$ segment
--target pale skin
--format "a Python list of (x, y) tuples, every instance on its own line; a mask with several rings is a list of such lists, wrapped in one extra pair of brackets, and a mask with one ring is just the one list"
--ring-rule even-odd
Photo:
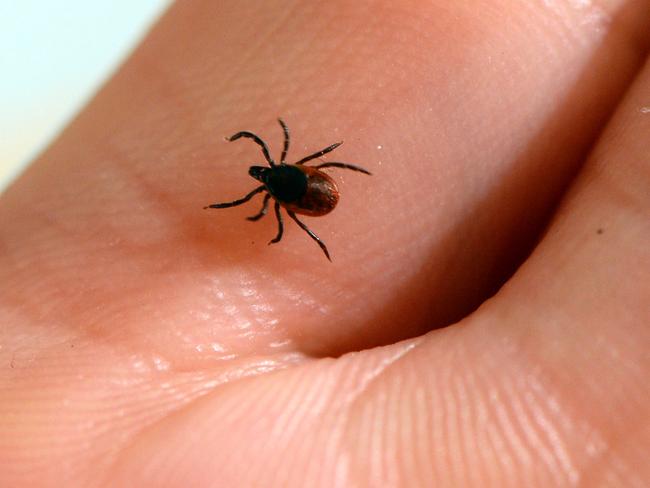
[[(650, 477), (650, 245), (650, 164), (647, 151), (650, 128), (649, 1), (294, 2), (233, 3), (189, 0), (174, 6), (86, 109), (0, 200), (0, 486), (416, 487), (421, 486), (646, 486)], [(223, 138), (245, 129), (264, 137), (277, 159), (281, 148), (280, 115), (292, 130), (291, 162), (339, 140), (346, 141), (329, 159), (367, 167), (373, 177), (329, 169), (342, 191), (339, 207), (326, 217), (303, 219), (328, 244), (334, 262), (328, 262), (313, 241), (289, 221), (281, 243), (267, 246), (277, 229), (272, 214), (253, 224), (244, 219), (260, 210), (261, 197), (237, 208), (205, 211), (203, 205), (242, 197), (256, 185), (246, 169), (264, 160), (252, 141), (225, 142)]]

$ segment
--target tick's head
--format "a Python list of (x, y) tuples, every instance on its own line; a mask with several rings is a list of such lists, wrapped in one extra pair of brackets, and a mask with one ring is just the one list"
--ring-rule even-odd
[(268, 179), (268, 175), (270, 171), (270, 168), (259, 166), (251, 166), (249, 169), (249, 175), (262, 183), (266, 183)]

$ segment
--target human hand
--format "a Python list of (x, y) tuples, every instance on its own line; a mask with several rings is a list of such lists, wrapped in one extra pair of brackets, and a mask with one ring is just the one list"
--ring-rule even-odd
[[(298, 3), (260, 2), (251, 7), (191, 0), (176, 4), (132, 57), (69, 128), (0, 200), (0, 486), (572, 486), (642, 486), (648, 482), (650, 341), (648, 112), (648, 3), (639, 1), (577, 2)], [(281, 138), (275, 117), (283, 116), (293, 131), (292, 161), (335, 140), (345, 139), (335, 158), (368, 167), (373, 177), (336, 172), (343, 199), (333, 214), (305, 221), (328, 243), (333, 263), (296, 226), (288, 225), (282, 243), (266, 246), (277, 230), (272, 215), (254, 224), (244, 220), (260, 203), (208, 213), (203, 205), (240, 197), (255, 186), (246, 169), (261, 157), (254, 143), (225, 143), (222, 138), (244, 128), (262, 134), (277, 155)]]

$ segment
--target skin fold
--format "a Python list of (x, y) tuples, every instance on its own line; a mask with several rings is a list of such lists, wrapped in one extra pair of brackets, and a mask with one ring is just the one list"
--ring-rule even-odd
[[(650, 162), (647, 155), (650, 126), (650, 1), (576, 1), (222, 2), (187, 0), (175, 3), (127, 61), (63, 133), (0, 198), (0, 486), (159, 487), (212, 486), (219, 487), (648, 486), (650, 392)], [(259, 147), (249, 140), (226, 142), (224, 138), (246, 129), (267, 140), (276, 159), (281, 150), (280, 115), (292, 130), (291, 163), (336, 141), (345, 143), (323, 159), (366, 167), (374, 176), (324, 169), (336, 180), (342, 199), (330, 215), (302, 220), (327, 243), (333, 262), (288, 217), (282, 242), (268, 246), (278, 228), (272, 213), (254, 224), (244, 218), (259, 212), (261, 197), (237, 208), (206, 211), (203, 206), (242, 197), (258, 184), (247, 173), (249, 166), (264, 164)]]

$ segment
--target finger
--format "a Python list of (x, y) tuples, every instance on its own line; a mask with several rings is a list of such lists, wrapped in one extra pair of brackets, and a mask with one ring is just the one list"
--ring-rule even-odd
[[(503, 5), (489, 9), (432, 4), (427, 7), (385, 4), (372, 10), (377, 23), (367, 24), (368, 9), (359, 3), (338, 17), (337, 10), (314, 4), (278, 18), (276, 4), (263, 3), (247, 13), (198, 1), (177, 4), (123, 69), (35, 166), (2, 199), (4, 250), (0, 270), (10, 300), (35, 318), (47, 314), (50, 330), (60, 330), (61, 336), (122, 337), (182, 367), (211, 364), (216, 358), (296, 351), (325, 356), (406, 337), (464, 316), (497, 287), (527, 251), (554, 202), (640, 61), (638, 40), (647, 41), (641, 2), (613, 2), (573, 8), (571, 3)], [(221, 197), (227, 202), (251, 190), (245, 166), (260, 156), (258, 148), (222, 143), (217, 135), (250, 128), (279, 145), (275, 116), (284, 116), (296, 139), (292, 149), (298, 157), (344, 136), (348, 141), (336, 158), (369, 168), (375, 176), (335, 174), (344, 196), (334, 214), (308, 222), (332, 252), (334, 265), (327, 262), (313, 242), (294, 227), (280, 246), (265, 246), (275, 226), (272, 221), (245, 223), (248, 207), (205, 213), (201, 208)], [(152, 319), (156, 327), (142, 327)]]
[[(494, 315), (504, 319), (500, 327), (490, 322), (490, 332), (507, 337), (520, 366), (521, 375), (528, 377), (532, 388), (540, 387), (530, 408), (540, 410), (542, 419), (536, 422), (538, 434), (554, 451), (555, 468), (569, 481), (573, 470), (595, 485), (644, 486), (650, 479), (645, 453), (650, 447), (650, 424), (646, 416), (650, 406), (650, 390), (647, 379), (650, 375), (650, 328), (650, 246), (650, 168), (646, 142), (650, 127), (648, 96), (650, 92), (650, 61), (622, 105), (578, 181), (563, 204), (545, 239), (531, 258), (493, 304)], [(555, 432), (542, 433), (544, 421), (553, 426)], [(569, 454), (566, 460), (561, 459), (561, 452)]]
[(310, 364), (221, 388), (144, 433), (118, 459), (115, 479), (120, 483), (216, 484), (253, 486), (261, 481), (266, 486), (578, 486), (646, 486), (650, 477), (646, 456), (650, 446), (649, 328), (650, 202), (646, 136), (650, 129), (650, 115), (646, 111), (650, 89), (650, 62), (619, 110), (534, 255), (496, 297), (465, 322), (419, 339)]

